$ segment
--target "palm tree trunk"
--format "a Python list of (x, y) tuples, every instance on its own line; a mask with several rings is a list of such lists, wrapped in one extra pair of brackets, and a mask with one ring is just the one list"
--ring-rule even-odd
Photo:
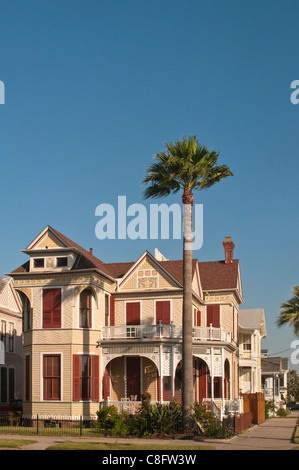
[(193, 196), (191, 190), (185, 189), (182, 199), (184, 211), (184, 216), (183, 220), (184, 228), (183, 266), (183, 332), (182, 355), (182, 370), (183, 374), (182, 387), (182, 400), (183, 422), (184, 430), (187, 431), (190, 423), (190, 407), (193, 401), (193, 366), (192, 343), (192, 212)]

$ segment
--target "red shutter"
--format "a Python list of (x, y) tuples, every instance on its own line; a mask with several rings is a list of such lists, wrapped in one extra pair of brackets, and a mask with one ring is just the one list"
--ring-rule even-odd
[(220, 306), (218, 305), (208, 305), (207, 308), (207, 326), (209, 327), (211, 323), (213, 327), (219, 328), (220, 326)]
[(169, 325), (170, 325), (170, 301), (157, 301), (156, 304), (156, 322), (158, 325), (161, 319), (162, 324)]
[(73, 355), (73, 401), (80, 401), (80, 360), (81, 356), (79, 355)]
[(52, 320), (52, 328), (61, 328), (61, 289), (53, 289), (53, 301)]
[(92, 398), (93, 396), (93, 401), (99, 401), (99, 356), (93, 356), (93, 393)]
[(128, 302), (126, 305), (126, 324), (129, 325), (139, 325), (140, 323), (140, 303), (138, 302)]
[(52, 307), (52, 289), (44, 289), (43, 292), (43, 328), (51, 328), (52, 321), (51, 317)]
[(194, 309), (194, 326), (198, 326), (197, 327), (201, 326), (201, 312), (195, 308)]
[(115, 299), (111, 294), (110, 299), (110, 326), (114, 326), (115, 324)]
[(43, 328), (61, 328), (61, 289), (57, 288), (49, 289), (43, 289)]

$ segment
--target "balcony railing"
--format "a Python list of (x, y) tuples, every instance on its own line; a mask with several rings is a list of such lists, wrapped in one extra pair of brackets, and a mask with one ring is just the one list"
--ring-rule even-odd
[[(102, 330), (102, 340), (112, 340), (137, 339), (182, 339), (182, 335), (183, 331), (182, 326), (173, 325), (173, 323), (166, 325), (160, 323), (157, 325), (132, 325), (114, 326), (104, 327)], [(193, 327), (192, 331), (193, 341), (216, 341), (231, 342), (231, 334), (226, 332), (222, 328), (210, 327)]]

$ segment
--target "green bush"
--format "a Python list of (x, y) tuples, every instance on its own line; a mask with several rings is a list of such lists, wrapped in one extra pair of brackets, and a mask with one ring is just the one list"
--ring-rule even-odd
[(111, 405), (103, 408), (97, 412), (97, 418), (98, 416), (97, 425), (98, 429), (105, 434), (116, 436), (125, 436), (129, 433), (128, 427), (126, 423), (126, 413), (118, 413), (117, 407)]
[(181, 431), (182, 415), (182, 410), (181, 406), (174, 402), (167, 404), (156, 403), (151, 405), (148, 401), (144, 401), (135, 415), (131, 415), (129, 420), (130, 424), (129, 426), (131, 434), (148, 435), (159, 434), (166, 435)]
[(217, 438), (226, 438), (231, 436), (234, 432), (228, 426), (224, 426), (217, 420), (216, 416), (203, 405), (200, 403), (194, 403), (192, 406), (193, 416), (200, 428), (204, 435)]
[(288, 416), (290, 412), (289, 411), (288, 409), (280, 408), (279, 408), (276, 413), (278, 415), (276, 416), (283, 417)]
[(265, 403), (265, 415), (266, 419), (270, 418), (270, 413), (272, 413), (276, 411), (276, 408), (274, 400), (266, 400)]

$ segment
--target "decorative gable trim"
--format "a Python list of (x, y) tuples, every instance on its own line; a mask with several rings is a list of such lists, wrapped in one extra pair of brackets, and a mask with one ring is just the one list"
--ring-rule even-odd
[(30, 244), (27, 248), (27, 250), (31, 250), (35, 248), (36, 249), (38, 244), (49, 234), (55, 239), (58, 241), (59, 245), (63, 248), (67, 248), (68, 246), (64, 240), (58, 236), (58, 234), (53, 231), (50, 226), (47, 226)]
[(117, 287), (121, 288), (129, 279), (136, 271), (139, 266), (146, 260), (149, 260), (156, 268), (160, 275), (162, 275), (169, 279), (176, 287), (180, 287), (181, 289), (182, 285), (160, 264), (160, 262), (155, 259), (148, 251), (145, 251), (141, 256), (129, 270), (124, 276), (122, 280), (119, 282), (119, 286)]

